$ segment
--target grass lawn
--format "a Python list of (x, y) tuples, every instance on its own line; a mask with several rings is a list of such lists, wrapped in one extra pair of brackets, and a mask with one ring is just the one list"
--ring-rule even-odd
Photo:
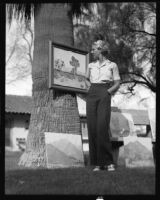
[(76, 168), (60, 169), (29, 169), (21, 167), (17, 165), (18, 160), (21, 154), (20, 152), (6, 152), (5, 159), (5, 194), (57, 194), (66, 195), (66, 194), (73, 195), (97, 195), (136, 194), (155, 194), (155, 168), (142, 168), (130, 169), (123, 166), (119, 166), (115, 172), (107, 172), (105, 171), (93, 172), (91, 167)]

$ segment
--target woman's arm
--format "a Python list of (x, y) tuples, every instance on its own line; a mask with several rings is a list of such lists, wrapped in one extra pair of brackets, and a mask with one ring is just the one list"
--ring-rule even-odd
[(108, 89), (108, 93), (113, 94), (114, 93), (119, 89), (120, 85), (120, 80), (115, 80), (113, 86), (112, 87)]
[(90, 68), (87, 68), (86, 77), (86, 78), (89, 82), (90, 74)]
[(90, 87), (91, 83), (90, 82), (90, 68), (87, 68), (86, 77), (86, 83), (87, 87)]

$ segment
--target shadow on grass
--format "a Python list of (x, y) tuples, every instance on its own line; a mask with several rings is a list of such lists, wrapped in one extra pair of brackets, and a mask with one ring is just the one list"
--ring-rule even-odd
[(22, 167), (17, 164), (22, 153), (18, 152), (10, 153), (6, 154), (5, 161), (5, 194), (41, 194), (80, 195), (105, 195), (112, 194), (110, 195), (125, 194), (155, 194), (155, 168), (136, 168), (134, 169), (126, 168), (123, 166), (119, 166), (115, 172), (109, 172), (105, 171), (93, 172), (91, 167), (89, 166), (77, 168), (45, 169), (31, 169)]
[(155, 173), (153, 168), (143, 169), (129, 169), (119, 168), (114, 172), (109, 172), (103, 171), (97, 172), (93, 172), (89, 166), (84, 168), (79, 168), (57, 169), (41, 169), (31, 170), (27, 169), (23, 170), (19, 170), (7, 171), (5, 177), (5, 182), (6, 194), (83, 194), (95, 194), (93, 195), (99, 194), (103, 195), (108, 194), (155, 194)]

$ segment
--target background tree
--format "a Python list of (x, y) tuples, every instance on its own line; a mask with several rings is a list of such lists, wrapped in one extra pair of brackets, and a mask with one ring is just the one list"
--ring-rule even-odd
[(132, 92), (134, 87), (138, 84), (144, 85), (150, 89), (154, 92), (156, 91), (156, 83), (155, 79), (156, 71), (156, 15), (156, 5), (154, 2), (148, 3), (147, 2), (139, 3), (131, 2), (133, 3), (99, 3), (95, 4), (94, 8), (91, 13), (85, 11), (83, 15), (79, 20), (75, 20), (75, 31), (76, 45), (86, 48), (90, 51), (92, 42), (96, 39), (102, 39), (110, 44), (110, 59), (114, 61), (118, 64), (123, 81), (122, 84), (127, 83), (129, 92)]
[(129, 71), (130, 78), (129, 81), (133, 83), (133, 87), (132, 85), (131, 89), (137, 84), (142, 84), (150, 89), (154, 92), (156, 92), (156, 76), (155, 78), (156, 72), (156, 3), (154, 2), (147, 2), (143, 3), (130, 3), (124, 5), (120, 7), (120, 11), (121, 17), (119, 21), (120, 24), (122, 29), (123, 37), (132, 49), (134, 57), (134, 61)]
[(8, 4), (9, 22), (15, 16), (16, 18), (25, 19), (26, 24), (31, 21), (31, 16), (34, 16), (34, 45), (33, 58), (32, 75), (33, 85), (32, 89), (33, 105), (30, 121), (29, 132), (27, 139), (26, 149), (22, 156), (21, 156), (19, 164), (30, 167), (46, 167), (46, 160), (45, 143), (44, 132), (52, 132), (70, 134), (80, 134), (80, 122), (77, 103), (75, 93), (62, 91), (48, 90), (48, 70), (49, 40), (55, 41), (65, 45), (74, 46), (73, 30), (72, 15), (75, 14), (77, 15), (81, 13), (81, 6), (86, 6), (86, 3), (80, 5), (79, 3), (73, 4), (55, 3), (57, 4)]
[(13, 21), (13, 23), (11, 27), (10, 28), (7, 22), (6, 25), (6, 84), (10, 84), (18, 80), (21, 80), (27, 77), (31, 74), (31, 70), (33, 61), (33, 32), (32, 27), (24, 25), (24, 23), (19, 21)]

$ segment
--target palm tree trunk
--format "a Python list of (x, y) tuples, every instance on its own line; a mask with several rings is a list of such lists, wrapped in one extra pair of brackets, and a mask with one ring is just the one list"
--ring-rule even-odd
[(44, 132), (52, 132), (63, 133), (70, 134), (68, 133), (80, 134), (80, 122), (77, 103), (75, 94), (70, 93), (66, 92), (56, 92), (48, 89), (48, 66), (49, 44), (49, 40), (55, 41), (64, 44), (69, 45), (73, 45), (73, 30), (72, 19), (68, 15), (69, 5), (64, 4), (43, 4), (40, 8), (35, 14), (34, 18), (35, 20), (34, 24), (35, 38), (34, 43), (33, 66), (32, 72), (33, 86), (32, 97), (33, 95), (33, 109), (32, 109), (28, 136), (27, 141), (26, 150), (23, 154), (20, 159), (19, 164), (28, 167), (46, 167), (46, 156), (45, 141)]

